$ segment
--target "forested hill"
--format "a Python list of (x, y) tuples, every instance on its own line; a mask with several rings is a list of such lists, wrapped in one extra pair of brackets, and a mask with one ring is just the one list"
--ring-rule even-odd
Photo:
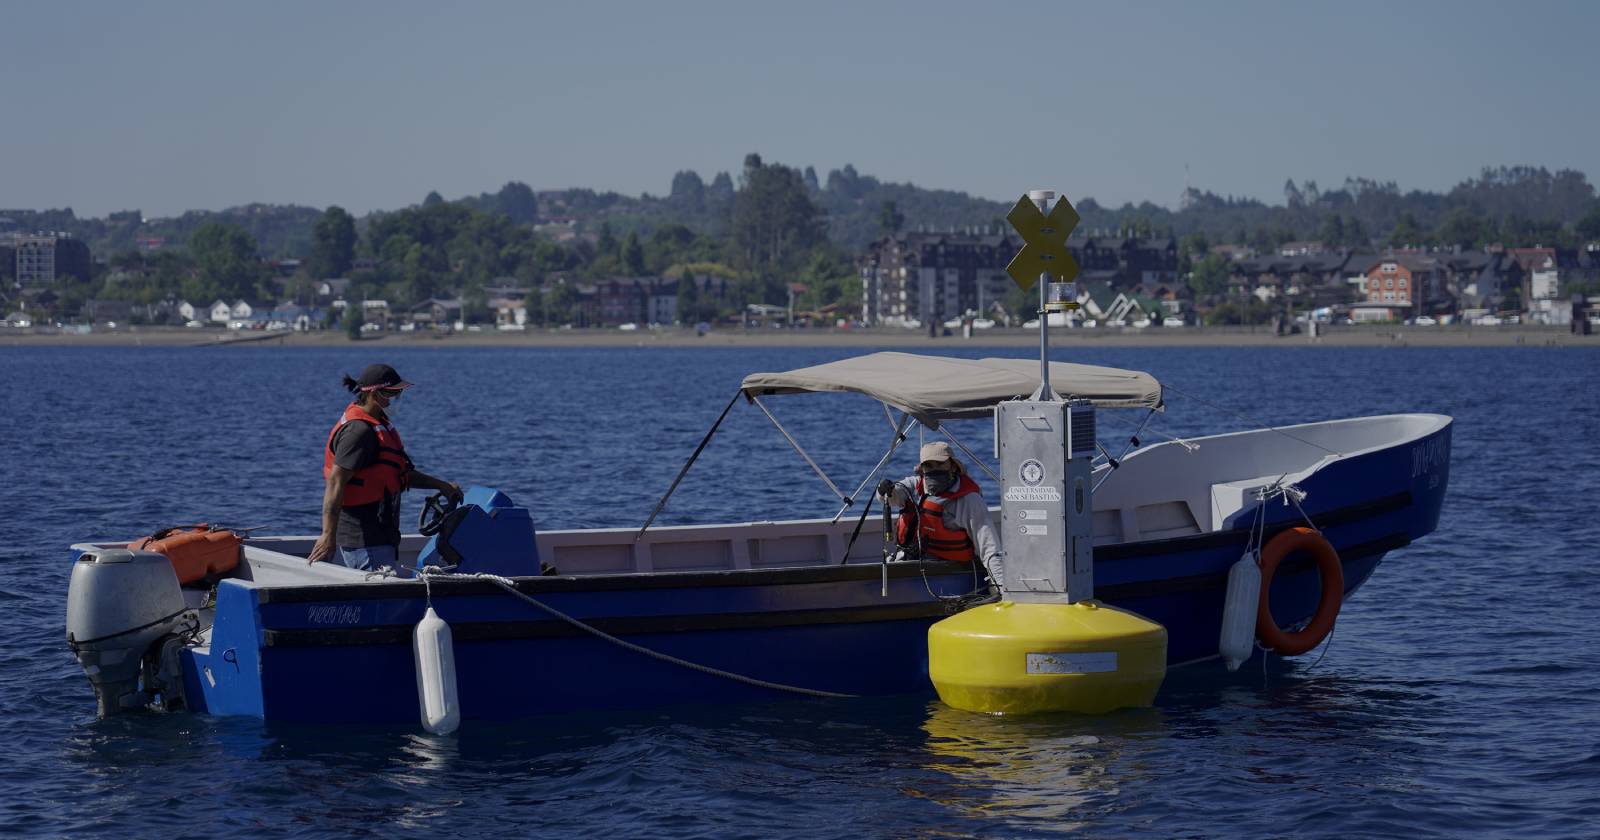
[[(1600, 237), (1600, 214), (1594, 189), (1583, 172), (1522, 166), (1486, 169), (1443, 193), (1401, 189), (1398, 184), (1354, 177), (1326, 190), (1311, 182), (1286, 181), (1282, 204), (1191, 189), (1179, 210), (1148, 203), (1111, 208), (1067, 190), (1084, 219), (1079, 230), (1181, 235), (1200, 232), (1212, 243), (1229, 242), (1267, 248), (1295, 239), (1319, 239), (1329, 244), (1367, 247), (1387, 244), (1480, 246), (1488, 243), (1566, 245)], [(536, 192), (524, 183), (510, 182), (498, 191), (453, 200), (474, 210), (505, 215), (519, 225), (555, 221), (598, 235), (603, 222), (616, 236), (636, 230), (642, 237), (670, 223), (719, 239), (731, 235), (734, 203), (744, 184), (722, 171), (707, 181), (691, 170), (674, 175), (668, 194), (632, 196), (581, 189)], [(1001, 227), (1010, 202), (979, 198), (963, 193), (881, 181), (847, 165), (820, 178), (812, 167), (796, 168), (807, 196), (825, 218), (827, 238), (838, 248), (855, 252), (887, 230), (958, 230)], [(144, 220), (136, 210), (101, 218), (77, 218), (71, 210), (37, 211), (0, 210), (0, 216), (27, 230), (63, 230), (85, 240), (96, 254), (121, 252), (156, 243), (181, 248), (196, 229), (209, 222), (225, 222), (248, 231), (265, 257), (304, 257), (310, 250), (313, 226), (322, 211), (305, 206), (252, 204), (220, 211), (191, 211), (175, 218)], [(383, 213), (376, 213), (357, 221), (362, 231)], [(423, 205), (447, 201), (436, 193), (428, 196)]]

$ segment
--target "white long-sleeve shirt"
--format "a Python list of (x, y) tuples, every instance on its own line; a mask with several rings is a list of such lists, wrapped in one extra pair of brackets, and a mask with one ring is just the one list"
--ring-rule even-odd
[[(943, 505), (942, 519), (945, 527), (964, 529), (972, 541), (978, 556), (987, 568), (996, 587), (1003, 584), (1003, 550), (997, 529), (993, 525), (988, 508), (979, 492), (952, 499), (945, 496), (928, 496)], [(891, 503), (896, 509), (915, 505), (918, 476), (914, 475), (896, 482), (891, 493)]]

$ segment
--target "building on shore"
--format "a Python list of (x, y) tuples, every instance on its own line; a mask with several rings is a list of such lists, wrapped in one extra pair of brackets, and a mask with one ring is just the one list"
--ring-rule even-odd
[(91, 254), (86, 244), (66, 233), (48, 232), (29, 234), (8, 232), (0, 235), (0, 246), (12, 254), (13, 280), (19, 286), (48, 286), (54, 284), (58, 277), (70, 276), (86, 282), (92, 275)]
[[(1015, 287), (1005, 268), (1021, 247), (1021, 240), (1012, 233), (970, 228), (962, 232), (912, 232), (883, 237), (871, 243), (858, 264), (862, 283), (862, 320), (871, 325), (909, 325), (939, 323), (973, 313), (988, 318)], [(1102, 283), (1119, 291), (1129, 291), (1141, 284), (1172, 284), (1178, 282), (1176, 241), (1169, 237), (1124, 237), (1087, 233), (1070, 237), (1066, 245), (1083, 272), (1079, 279), (1087, 283)]]

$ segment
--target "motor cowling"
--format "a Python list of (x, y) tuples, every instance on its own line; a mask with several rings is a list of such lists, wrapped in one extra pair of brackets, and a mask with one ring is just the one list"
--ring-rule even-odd
[[(69, 585), (66, 625), (68, 645), (88, 676), (96, 694), (99, 717), (103, 718), (150, 703), (156, 690), (171, 693), (175, 674), (162, 681), (151, 679), (155, 672), (170, 669), (176, 658), (159, 650), (176, 631), (198, 626), (198, 616), (186, 606), (174, 568), (167, 557), (159, 553), (118, 548), (85, 551), (74, 564)], [(145, 660), (155, 656), (157, 669), (150, 669)], [(142, 672), (146, 678), (144, 689), (140, 686)]]

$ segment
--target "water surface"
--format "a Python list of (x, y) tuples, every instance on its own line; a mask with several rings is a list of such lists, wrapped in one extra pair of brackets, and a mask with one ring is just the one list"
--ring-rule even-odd
[[(9, 738), (0, 758), (0, 834), (52, 836), (597, 836), (709, 837), (1096, 836), (1580, 837), (1600, 835), (1600, 633), (1596, 633), (1600, 348), (1353, 348), (1075, 349), (1056, 358), (1148, 370), (1173, 388), (1154, 438), (1379, 413), (1432, 410), (1456, 417), (1451, 485), (1438, 533), (1390, 556), (1343, 613), (1328, 650), (1230, 675), (1215, 664), (1172, 672), (1154, 708), (1095, 718), (996, 719), (953, 711), (924, 696), (567, 716), (493, 725), (468, 722), (455, 738), (426, 737), (417, 729), (289, 727), (254, 720), (148, 714), (96, 722), (92, 692), (62, 641), (69, 543), (203, 520), (290, 534), (316, 530), (322, 444), (344, 401), (337, 379), (381, 357), (419, 385), (401, 402), (397, 420), (421, 468), (447, 479), (500, 486), (548, 528), (638, 525), (747, 372), (816, 364), (860, 352), (842, 349), (391, 349), (369, 344), (347, 348), (0, 349), (0, 508), (8, 517), (0, 552), (0, 705)], [(832, 515), (833, 496), (754, 408), (739, 406), (662, 516), (665, 523)], [(773, 397), (768, 404), (838, 482), (855, 486), (891, 433), (880, 408), (860, 397)], [(975, 451), (989, 448), (987, 423), (958, 423), (958, 433)], [(1136, 415), (1102, 413), (1102, 438), (1114, 444)]]

